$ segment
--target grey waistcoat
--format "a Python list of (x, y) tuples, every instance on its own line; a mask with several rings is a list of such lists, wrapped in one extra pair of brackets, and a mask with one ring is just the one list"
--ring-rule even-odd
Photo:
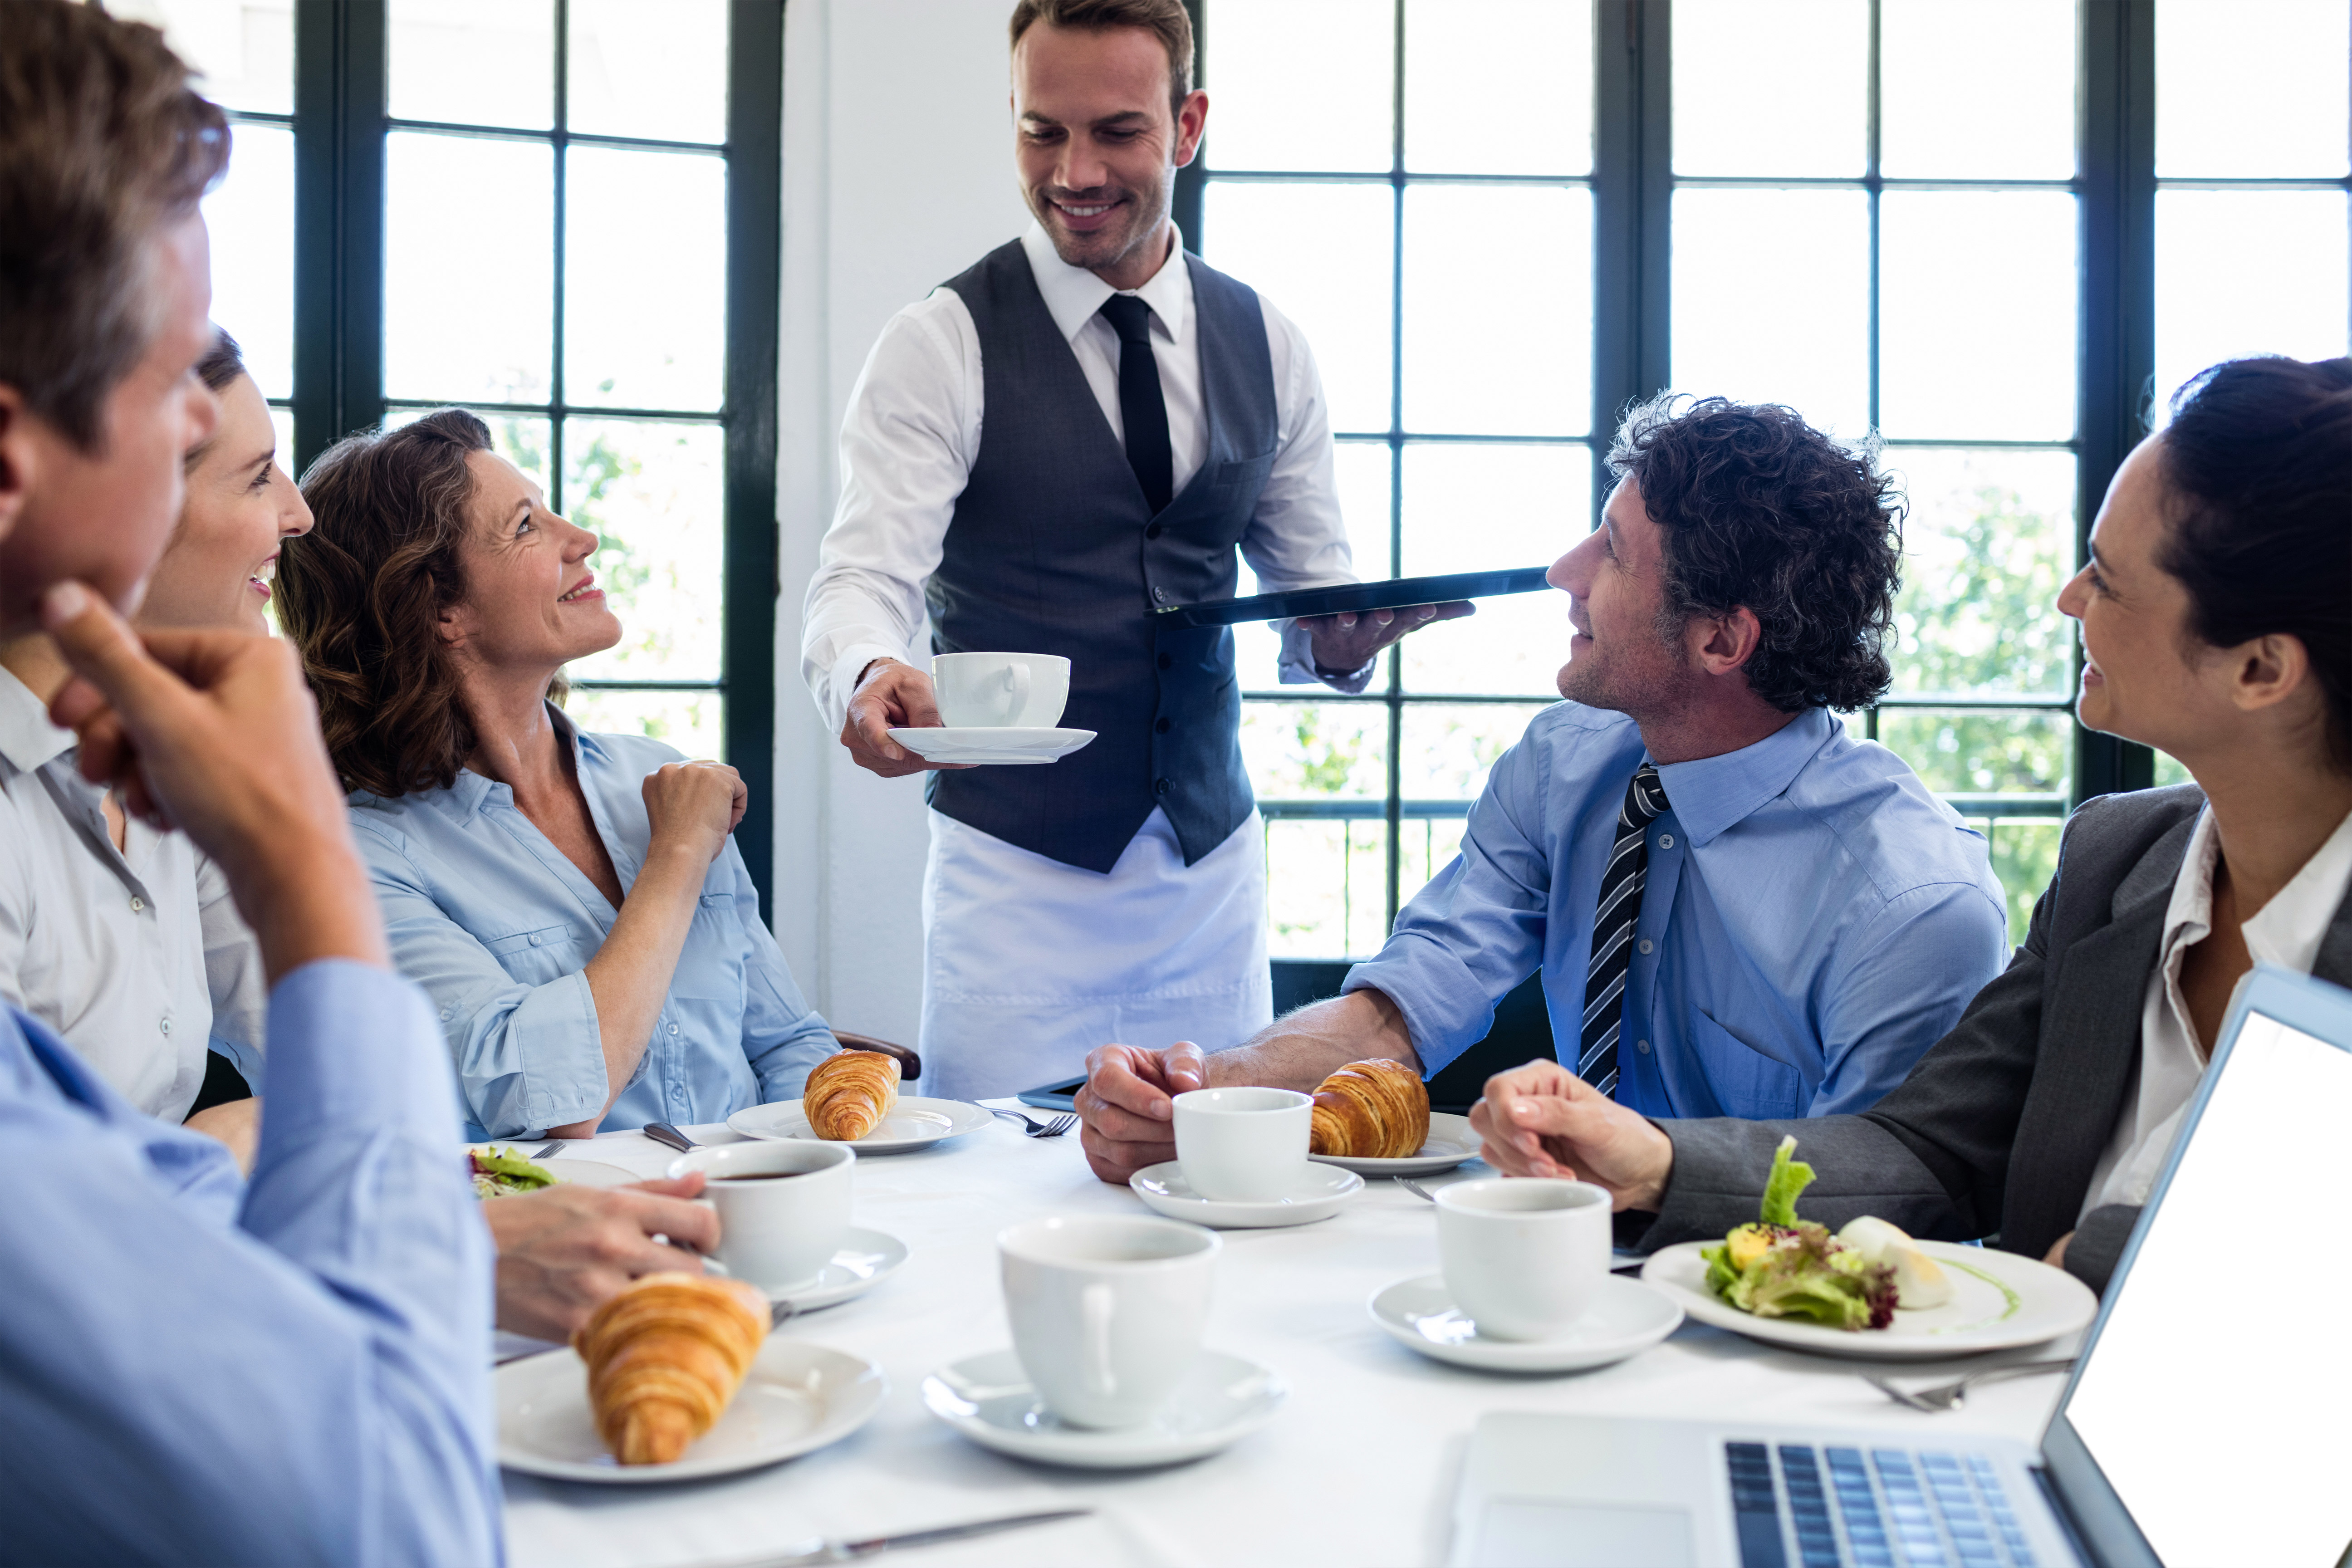
[(1019, 242), (1006, 244), (948, 283), (971, 312), (982, 351), (984, 407), (981, 445), (926, 591), (936, 652), (1017, 651), (1066, 655), (1073, 668), (1064, 726), (1097, 731), (1092, 743), (1055, 763), (929, 773), (929, 800), (940, 813), (1064, 864), (1107, 873), (1156, 805), (1164, 809), (1191, 865), (1245, 822), (1255, 805), (1238, 747), (1239, 696), (1230, 630), (1163, 628), (1153, 608), (1234, 596), (1237, 581), (1236, 546), (1249, 525), (1276, 453), (1276, 405), (1262, 309), (1254, 291), (1190, 257), (1208, 436), (1206, 460), (1189, 484), (1155, 517), (1071, 349), (1044, 302)]

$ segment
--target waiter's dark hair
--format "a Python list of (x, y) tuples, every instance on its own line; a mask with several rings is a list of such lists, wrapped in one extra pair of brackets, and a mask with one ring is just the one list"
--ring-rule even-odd
[(1171, 111), (1192, 92), (1195, 35), (1184, 0), (1018, 0), (1010, 20), (1010, 43), (1015, 48), (1025, 33), (1034, 23), (1096, 32), (1131, 26), (1150, 31), (1159, 37), (1169, 58)]
[(354, 434), (327, 449), (304, 475), (300, 488), (316, 521), (310, 532), (283, 542), (277, 582), (279, 623), (301, 653), (330, 753), (345, 786), (388, 797), (451, 785), (478, 742), (474, 728), (460, 700), (457, 665), (438, 632), (439, 612), (462, 601), (466, 591), (459, 553), (476, 488), (467, 463), (471, 453), (494, 449), (483, 420), (467, 410), (443, 407), (396, 429)]
[(2158, 441), (2170, 525), (2157, 562), (2185, 586), (2190, 601), (2189, 632), (2209, 647), (2230, 647), (2268, 635), (2293, 637), (2304, 646), (2325, 700), (2326, 753), (2339, 770), (2352, 773), (2352, 357), (2312, 362), (2266, 355), (2226, 362), (2200, 372), (2174, 395), (2171, 422)]
[(1750, 689), (1778, 710), (1792, 713), (1819, 706), (1851, 711), (1882, 696), (1892, 677), (1885, 649), (1900, 582), (1902, 501), (1892, 480), (1876, 468), (1871, 454), (1842, 447), (1785, 406), (1663, 394), (1627, 410), (1607, 459), (1612, 474), (1635, 480), (1649, 516), (1659, 525), (1664, 567), (1659, 633), (1674, 637), (1693, 615), (1722, 616), (1743, 605), (1758, 617), (1762, 635), (1745, 668)]

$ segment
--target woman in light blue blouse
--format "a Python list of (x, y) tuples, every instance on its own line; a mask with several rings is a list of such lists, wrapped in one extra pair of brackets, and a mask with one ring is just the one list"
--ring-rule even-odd
[(586, 1135), (600, 1128), (719, 1121), (745, 1106), (797, 1097), (810, 1068), (837, 1047), (825, 1022), (805, 1005), (759, 910), (757, 893), (730, 836), (748, 798), (737, 773), (638, 735), (580, 733), (549, 697), (564, 664), (614, 646), (622, 631), (587, 563), (599, 541), (549, 510), (535, 486), (493, 449), (488, 427), (469, 412), (444, 408), (394, 431), (348, 437), (320, 458), (302, 485), (317, 525), (279, 563), (279, 616), (302, 653), (401, 969), (433, 995), (469, 1111), (469, 1139)]

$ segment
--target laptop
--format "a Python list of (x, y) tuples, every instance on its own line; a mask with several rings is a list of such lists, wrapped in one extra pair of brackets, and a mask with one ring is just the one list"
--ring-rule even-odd
[(2352, 991), (2265, 965), (2246, 982), (2039, 1447), (1945, 1429), (1930, 1415), (1898, 1429), (1494, 1414), (1478, 1424), (1457, 1494), (1451, 1563), (1465, 1568), (1659, 1564), (1752, 1568), (2179, 1568), (2219, 1563), (2338, 1565), (2352, 1542)]

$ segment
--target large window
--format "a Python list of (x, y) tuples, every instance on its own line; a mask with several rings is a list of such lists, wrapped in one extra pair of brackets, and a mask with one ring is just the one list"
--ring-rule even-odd
[[(1200, 0), (1212, 131), (1179, 202), (1190, 241), (1299, 321), (1320, 359), (1339, 438), (1341, 496), (1364, 576), (1548, 563), (1595, 523), (1614, 410), (1660, 387), (1785, 402), (1843, 439), (1875, 439), (1910, 500), (1895, 684), (1882, 705), (1848, 721), (1897, 752), (1988, 836), (2020, 938), (2074, 800), (2158, 776), (2146, 752), (2079, 731), (2068, 711), (2079, 655), (2053, 602), (2107, 480), (2158, 395), (2205, 363), (2244, 352), (2341, 354), (2347, 345), (2346, 0), (2285, 0), (2259, 13), (2215, 0)], [(1361, 700), (1273, 688), (1271, 637), (1244, 637), (1244, 748), (1266, 823), (1275, 952), (1289, 957), (1362, 955), (1378, 948), (1398, 908), (1450, 855), (1487, 769), (1552, 689), (1568, 634), (1559, 598), (1488, 600), (1475, 617), (1407, 639)]]
[(456, 403), (488, 418), (502, 452), (542, 486), (551, 507), (602, 538), (592, 564), (624, 623), (623, 643), (571, 668), (570, 710), (589, 730), (643, 731), (695, 756), (727, 757), (751, 780), (752, 809), (739, 835), (756, 879), (766, 886), (773, 730), (775, 288), (782, 0), (142, 0), (114, 7), (160, 21), (236, 121), (231, 175), (206, 203), (215, 249), (215, 318), (244, 343), (261, 387), (281, 409), (289, 460), (305, 464), (341, 435)]

